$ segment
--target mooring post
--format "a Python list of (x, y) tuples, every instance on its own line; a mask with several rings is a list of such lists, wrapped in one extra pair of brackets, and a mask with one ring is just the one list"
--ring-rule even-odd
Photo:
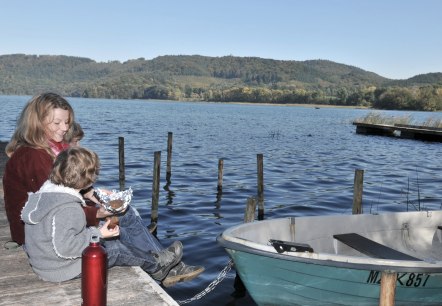
[(382, 272), (381, 278), (380, 295), (379, 302), (379, 306), (394, 306), (395, 304), (395, 294), (397, 278), (397, 273), (394, 271), (392, 271), (387, 270)]
[(363, 212), (362, 200), (363, 190), (363, 182), (364, 170), (357, 169), (356, 171), (355, 169), (354, 186), (353, 206), (352, 213), (355, 214), (362, 214)]
[(218, 181), (217, 188), (218, 192), (220, 192), (222, 191), (223, 179), (223, 165), (224, 161), (223, 159), (219, 159), (218, 164)]
[[(255, 218), (256, 204), (256, 199), (253, 197), (249, 197), (247, 200), (245, 212), (244, 217), (244, 223), (254, 222)], [(246, 289), (241, 279), (238, 274), (237, 272), (236, 274), (234, 284), (235, 291), (232, 295), (237, 298), (241, 297), (245, 297)]]
[(256, 199), (253, 197), (249, 197), (247, 200), (245, 213), (244, 218), (244, 223), (246, 223), (253, 222), (255, 219), (256, 203)]
[(151, 222), (153, 223), (157, 223), (158, 219), (158, 205), (159, 199), (160, 173), (161, 151), (157, 151), (155, 152), (154, 153), (154, 169), (153, 173), (152, 194), (152, 199), (151, 218)]
[(118, 141), (119, 151), (119, 181), (120, 191), (123, 191), (125, 188), (125, 170), (124, 151), (124, 137), (119, 137), (119, 143)]
[(258, 196), (258, 220), (263, 220), (264, 216), (264, 177), (263, 168), (264, 170), (263, 163), (263, 154), (257, 154), (257, 176)]
[(173, 134), (172, 132), (168, 132), (167, 151), (167, 158), (166, 177), (166, 181), (169, 182), (170, 182), (171, 174), (171, 169), (172, 151), (172, 146)]

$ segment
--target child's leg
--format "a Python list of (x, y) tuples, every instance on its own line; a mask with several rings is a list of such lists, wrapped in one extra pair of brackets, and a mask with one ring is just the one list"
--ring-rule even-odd
[(124, 244), (129, 248), (136, 248), (143, 252), (155, 251), (157, 252), (163, 250), (164, 248), (159, 242), (148, 230), (144, 225), (142, 220), (137, 210), (130, 205), (124, 215), (120, 216), (119, 220), (120, 232), (120, 241)]
[(135, 252), (122, 243), (119, 239), (115, 239), (111, 240), (106, 240), (105, 247), (107, 253), (108, 263), (108, 267), (117, 266), (139, 266), (156, 280), (161, 281), (168, 275), (169, 271), (181, 261), (182, 255), (182, 245), (179, 241), (175, 241), (171, 246), (159, 252)]
[(121, 243), (119, 239), (111, 239), (109, 240), (104, 240), (103, 246), (105, 247), (107, 253), (108, 263), (108, 267), (119, 266), (139, 266), (143, 268), (147, 273), (151, 273), (155, 271), (157, 265), (154, 257), (153, 256), (152, 252), (146, 252), (143, 254), (139, 253), (139, 254), (132, 252), (125, 244)]

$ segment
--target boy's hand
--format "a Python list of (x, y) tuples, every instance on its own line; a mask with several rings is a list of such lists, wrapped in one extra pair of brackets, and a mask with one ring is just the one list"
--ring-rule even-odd
[(117, 225), (112, 229), (109, 228), (110, 219), (109, 219), (102, 225), (103, 226), (99, 229), (101, 233), (103, 238), (109, 238), (119, 236), (119, 226)]

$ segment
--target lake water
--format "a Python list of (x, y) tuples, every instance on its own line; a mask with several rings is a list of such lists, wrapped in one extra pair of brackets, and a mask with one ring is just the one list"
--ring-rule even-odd
[[(125, 137), (126, 188), (131, 186), (134, 191), (132, 203), (141, 213), (146, 223), (150, 223), (150, 213), (154, 152), (161, 151), (161, 187), (166, 185), (167, 132), (173, 132), (172, 174), (170, 188), (160, 188), (158, 237), (165, 246), (177, 238), (184, 243), (184, 259), (185, 263), (205, 265), (206, 270), (199, 279), (186, 283), (182, 283), (166, 290), (175, 300), (184, 300), (197, 294), (213, 281), (229, 261), (227, 254), (216, 242), (216, 238), (224, 229), (242, 222), (247, 198), (257, 194), (257, 154), (264, 155), (264, 174), (265, 218), (306, 215), (351, 214), (354, 173), (356, 169), (364, 169), (363, 209), (365, 213), (413, 210), (417, 208), (435, 210), (442, 208), (442, 178), (441, 163), (442, 143), (436, 143), (376, 136), (357, 135), (351, 121), (365, 115), (371, 110), (355, 109), (229, 104), (68, 98), (86, 134), (81, 144), (97, 152), (101, 158), (102, 166), (99, 180), (95, 186), (118, 190), (118, 137)], [(214, 290), (190, 305), (255, 305), (249, 297), (234, 300), (231, 296), (235, 274), (233, 269)], [(0, 140), (9, 141), (19, 112), (30, 97), (0, 96), (0, 104), (3, 110), (0, 120)], [(442, 113), (383, 111), (385, 115), (398, 116), (410, 115), (420, 123), (429, 118), (442, 118)], [(218, 161), (224, 158), (223, 193), (217, 198)]]

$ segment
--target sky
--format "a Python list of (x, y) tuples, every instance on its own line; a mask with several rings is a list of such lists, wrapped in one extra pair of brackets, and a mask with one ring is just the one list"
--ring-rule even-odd
[(357, 67), (391, 79), (406, 79), (419, 74), (442, 71), (442, 0), (437, 0), (0, 0), (0, 55), (12, 54), (45, 55), (64, 55), (90, 58), (98, 62), (123, 61), (140, 58), (150, 59), (165, 55), (199, 55), (217, 57), (227, 56), (254, 57), (299, 61), (322, 59)]

